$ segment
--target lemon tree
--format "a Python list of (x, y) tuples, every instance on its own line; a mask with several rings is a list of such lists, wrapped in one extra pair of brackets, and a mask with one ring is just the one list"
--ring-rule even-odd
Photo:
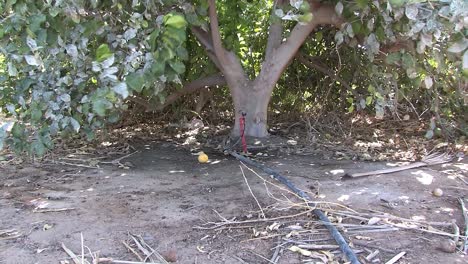
[[(466, 1), (373, 0), (343, 1), (263, 0), (256, 1), (200, 0), (194, 1), (172, 0), (123, 0), (95, 1), (47, 0), (42, 1), (8, 0), (0, 2), (0, 111), (12, 121), (2, 123), (0, 130), (0, 147), (8, 146), (16, 151), (42, 155), (53, 146), (54, 138), (74, 134), (81, 134), (92, 140), (95, 131), (110, 123), (116, 123), (131, 103), (147, 104), (149, 111), (159, 111), (174, 102), (181, 96), (212, 87), (228, 87), (220, 92), (231, 94), (235, 121), (232, 134), (239, 134), (239, 116), (246, 112), (246, 136), (268, 137), (268, 112), (272, 98), (277, 109), (303, 101), (310, 105), (321, 91), (310, 80), (318, 84), (332, 78), (332, 105), (346, 107), (349, 112), (359, 110), (374, 111), (377, 117), (382, 118), (393, 111), (402, 98), (413, 103), (415, 108), (430, 106), (428, 111), (438, 117), (430, 127), (427, 136), (436, 130), (442, 120), (450, 121), (466, 113), (468, 58), (468, 9)], [(291, 83), (304, 88), (295, 90)]]

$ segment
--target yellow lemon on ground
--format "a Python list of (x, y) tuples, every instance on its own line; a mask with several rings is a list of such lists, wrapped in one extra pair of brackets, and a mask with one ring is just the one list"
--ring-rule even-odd
[(198, 161), (201, 163), (207, 163), (209, 158), (208, 159), (208, 155), (203, 152), (201, 152), (198, 157)]

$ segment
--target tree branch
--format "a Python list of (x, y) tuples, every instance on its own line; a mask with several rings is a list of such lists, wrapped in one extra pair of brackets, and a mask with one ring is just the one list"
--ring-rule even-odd
[[(271, 25), (270, 25), (268, 37), (266, 50), (265, 54), (265, 58), (267, 58), (271, 57), (272, 52), (278, 48), (281, 44), (282, 38), (282, 34), (283, 28), (281, 19), (276, 17), (277, 18), (273, 18), (273, 21)], [(273, 17), (277, 15), (275, 15), (275, 11), (277, 8), (281, 8), (284, 2), (284, 0), (276, 0), (271, 13), (270, 17)]]
[(221, 64), (221, 68), (226, 63), (225, 52), (225, 51), (222, 45), (217, 15), (216, 6), (215, 0), (210, 0), (208, 1), (209, 5), (209, 12), (210, 24), (211, 34), (214, 51), (217, 57)]
[(213, 43), (211, 36), (208, 32), (205, 31), (201, 28), (197, 26), (192, 26), (191, 29), (192, 32), (196, 37), (200, 43), (204, 46), (205, 50), (210, 52), (214, 52)]
[(191, 27), (191, 30), (194, 35), (204, 48), (208, 55), (208, 56), (220, 71), (222, 71), (221, 65), (214, 51), (212, 39), (209, 33), (205, 31), (199, 27)]
[(238, 58), (235, 53), (227, 51), (222, 46), (216, 11), (215, 0), (209, 0), (210, 22), (211, 34), (198, 27), (192, 27), (192, 31), (200, 42), (205, 48), (210, 58), (224, 75), (233, 96), (238, 92), (233, 90), (234, 85), (235, 86), (244, 88), (247, 83), (247, 77)]
[(188, 94), (195, 92), (203, 88), (217, 86), (225, 85), (226, 81), (224, 77), (220, 74), (204, 77), (193, 81), (185, 85), (182, 89), (177, 91), (173, 93), (168, 96), (163, 104), (156, 107), (156, 110), (160, 111), (169, 105), (173, 103), (181, 97)]
[(150, 103), (143, 99), (136, 97), (129, 98), (129, 100), (145, 107), (147, 112), (156, 111), (160, 111), (162, 110), (176, 101), (181, 97), (195, 92), (201, 89), (209, 87), (226, 85), (226, 81), (224, 77), (220, 74), (216, 74), (210, 76), (204, 77), (193, 81), (187, 84), (181, 89), (176, 91), (168, 96), (163, 104), (155, 105), (150, 104)]
[(299, 52), (296, 56), (296, 57), (301, 63), (310, 68), (312, 68), (327, 75), (333, 79), (334, 81), (338, 81), (345, 87), (350, 90), (352, 89), (350, 85), (345, 81), (341, 78), (334, 72), (330, 69), (322, 65), (318, 62), (312, 57), (302, 52)]
[[(309, 23), (305, 24), (297, 23), (287, 40), (279, 46), (275, 53), (266, 58), (265, 62), (262, 66), (261, 72), (259, 76), (255, 81), (258, 82), (267, 83), (266, 87), (274, 88), (274, 84), (277, 82), (287, 66), (305, 40), (315, 27), (320, 24), (341, 25), (342, 20), (335, 12), (334, 7), (330, 5), (316, 5), (312, 11), (313, 17)], [(256, 85), (253, 87), (261, 87)]]

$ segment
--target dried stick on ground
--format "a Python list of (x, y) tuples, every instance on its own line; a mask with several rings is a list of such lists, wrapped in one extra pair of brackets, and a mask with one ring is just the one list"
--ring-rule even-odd
[(97, 258), (95, 263), (101, 263), (122, 264), (160, 264), (162, 263), (156, 262), (143, 262), (133, 261), (117, 260), (110, 258), (99, 258), (98, 260)]
[(75, 208), (57, 208), (53, 209), (34, 209), (33, 212), (36, 213), (40, 213), (57, 212), (61, 212), (66, 211), (75, 210)]
[(464, 237), (463, 248), (463, 252), (466, 254), (468, 251), (468, 212), (465, 205), (464, 200), (464, 198), (460, 198), (458, 199), (459, 201), (461, 206), (462, 212), (464, 218), (465, 224)]
[(356, 240), (352, 240), (352, 242), (355, 246), (356, 245), (369, 248), (374, 248), (387, 253), (393, 253), (396, 251), (389, 249), (385, 248), (372, 244), (372, 242), (367, 242), (367, 243), (362, 241)]
[(23, 235), (15, 229), (9, 229), (7, 230), (0, 230), (0, 240), (12, 239), (17, 238)]
[(143, 261), (143, 258), (139, 255), (140, 254), (136, 251), (129, 245), (124, 241), (122, 241), (122, 242), (126, 248), (130, 251), (141, 261)]
[(102, 161), (99, 163), (105, 164), (109, 164), (121, 166), (125, 166), (121, 163), (122, 160), (131, 156), (141, 151), (136, 150), (138, 151), (135, 151), (131, 153), (115, 159), (110, 161)]
[[(275, 171), (265, 166), (251, 160), (233, 151), (230, 151), (229, 154), (241, 161), (247, 164), (255, 167), (260, 169), (266, 173), (273, 177), (278, 181), (285, 185), (294, 192), (298, 195), (304, 200), (312, 207), (316, 207), (316, 204), (314, 204), (308, 194), (303, 191), (299, 189), (290, 181), (286, 178)], [(352, 250), (343, 237), (339, 232), (336, 227), (332, 224), (326, 215), (320, 210), (316, 208), (317, 209), (313, 209), (313, 213), (321, 220), (323, 225), (328, 229), (332, 236), (339, 245), (341, 250), (352, 264), (356, 264), (360, 263), (356, 255)]]
[[(215, 211), (222, 220), (222, 222), (209, 222), (205, 224), (202, 226), (194, 226), (193, 229), (206, 230), (210, 230), (219, 228), (224, 226), (231, 225), (249, 224), (253, 223), (266, 222), (272, 222), (277, 221), (283, 219), (294, 218), (303, 215), (308, 214), (312, 211), (311, 210), (307, 210), (297, 214), (284, 216), (276, 217), (274, 218), (256, 219), (240, 221), (229, 220), (223, 217), (217, 212)], [(209, 227), (204, 227), (207, 226)]]
[[(266, 218), (262, 207), (261, 206), (258, 200), (251, 189), (251, 188), (246, 177), (244, 172), (242, 166), (239, 166), (241, 170), (243, 177), (250, 192), (252, 196), (256, 202), (261, 212), (262, 218), (264, 219)], [(244, 164), (243, 164), (244, 166), (246, 165)]]
[(391, 264), (395, 263), (402, 257), (407, 253), (405, 252), (401, 252), (385, 263), (386, 264)]
[(87, 260), (83, 258), (79, 258), (76, 254), (69, 249), (62, 243), (62, 247), (67, 254), (71, 257), (75, 264), (90, 264)]
[(434, 165), (441, 164), (449, 162), (453, 159), (453, 156), (446, 153), (442, 154), (434, 153), (425, 157), (421, 161), (406, 165), (393, 168), (391, 168), (359, 173), (346, 174), (342, 177), (343, 181), (345, 179), (355, 178), (374, 175), (385, 174), (402, 171), (421, 167)]
[(137, 246), (140, 251), (146, 256), (144, 260), (142, 261), (146, 262), (148, 259), (152, 262), (153, 262), (157, 261), (152, 258), (152, 256), (155, 256), (158, 260), (159, 262), (164, 264), (168, 264), (168, 262), (154, 249), (147, 244), (141, 236), (130, 235), (130, 236), (133, 240)]
[(281, 242), (281, 237), (278, 237), (278, 243), (277, 241), (278, 246), (276, 246), (276, 248), (271, 259), (270, 260), (271, 263), (275, 263), (276, 264), (279, 260), (280, 256)]

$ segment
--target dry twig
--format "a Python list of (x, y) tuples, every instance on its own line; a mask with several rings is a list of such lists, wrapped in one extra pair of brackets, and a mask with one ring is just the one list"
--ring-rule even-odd
[(370, 261), (381, 252), (377, 249), (378, 250), (376, 250), (370, 254), (365, 258), (367, 261)]
[(74, 253), (69, 249), (62, 243), (62, 247), (67, 254), (71, 257), (75, 264), (90, 264), (85, 258), (84, 260), (84, 255), (81, 259)]
[(136, 251), (129, 245), (124, 241), (122, 241), (122, 242), (126, 248), (132, 252), (140, 261), (143, 261), (143, 258), (139, 255), (140, 254)]
[(146, 262), (148, 259), (153, 262), (156, 261), (152, 258), (153, 254), (162, 264), (168, 264), (164, 257), (161, 256), (157, 251), (147, 244), (141, 236), (139, 236), (131, 235), (131, 237), (137, 246), (145, 255), (146, 256), (143, 262)]
[[(262, 218), (264, 219), (266, 218), (262, 207), (261, 206), (258, 200), (254, 194), (250, 186), (243, 170), (242, 166), (239, 166), (241, 170), (243, 177), (249, 190), (249, 191), (256, 202), (261, 212)], [(242, 163), (244, 166), (246, 165)]]
[(14, 239), (20, 237), (22, 234), (15, 229), (8, 229), (6, 230), (0, 230), (0, 240)]
[(99, 163), (105, 164), (109, 164), (116, 165), (124, 167), (125, 165), (121, 163), (121, 159), (122, 160), (131, 156), (139, 152), (138, 150), (131, 153), (115, 159), (110, 161), (102, 161)]
[(312, 210), (308, 210), (300, 213), (291, 215), (283, 216), (272, 218), (256, 219), (240, 221), (229, 220), (223, 217), (217, 212), (215, 211), (222, 220), (222, 222), (208, 222), (202, 225), (212, 225), (209, 227), (199, 226), (195, 226), (192, 228), (196, 229), (205, 230), (210, 230), (219, 228), (228, 225), (233, 225), (248, 224), (255, 223), (268, 222), (272, 222), (283, 219), (294, 218), (303, 215), (311, 213)]
[(280, 257), (280, 253), (282, 248), (280, 245), (281, 245), (281, 237), (278, 237), (278, 243), (277, 241), (278, 246), (276, 246), (275, 250), (271, 259), (270, 258), (270, 262), (275, 264), (279, 261)]
[(55, 209), (34, 209), (33, 212), (37, 213), (41, 213), (56, 212), (60, 212), (74, 210), (77, 208), (57, 208)]
[(463, 252), (466, 254), (468, 251), (468, 212), (465, 205), (464, 200), (464, 198), (460, 198), (458, 199), (460, 203), (463, 216), (465, 224), (464, 236), (463, 241)]
[(405, 252), (401, 252), (385, 263), (386, 264), (392, 264), (396, 262), (407, 253)]
[(344, 179), (356, 178), (360, 177), (376, 175), (385, 174), (402, 171), (421, 167), (434, 165), (441, 164), (449, 162), (453, 159), (452, 155), (445, 153), (442, 154), (438, 153), (434, 153), (425, 157), (419, 162), (397, 167), (378, 170), (367, 172), (346, 174), (341, 178)]

